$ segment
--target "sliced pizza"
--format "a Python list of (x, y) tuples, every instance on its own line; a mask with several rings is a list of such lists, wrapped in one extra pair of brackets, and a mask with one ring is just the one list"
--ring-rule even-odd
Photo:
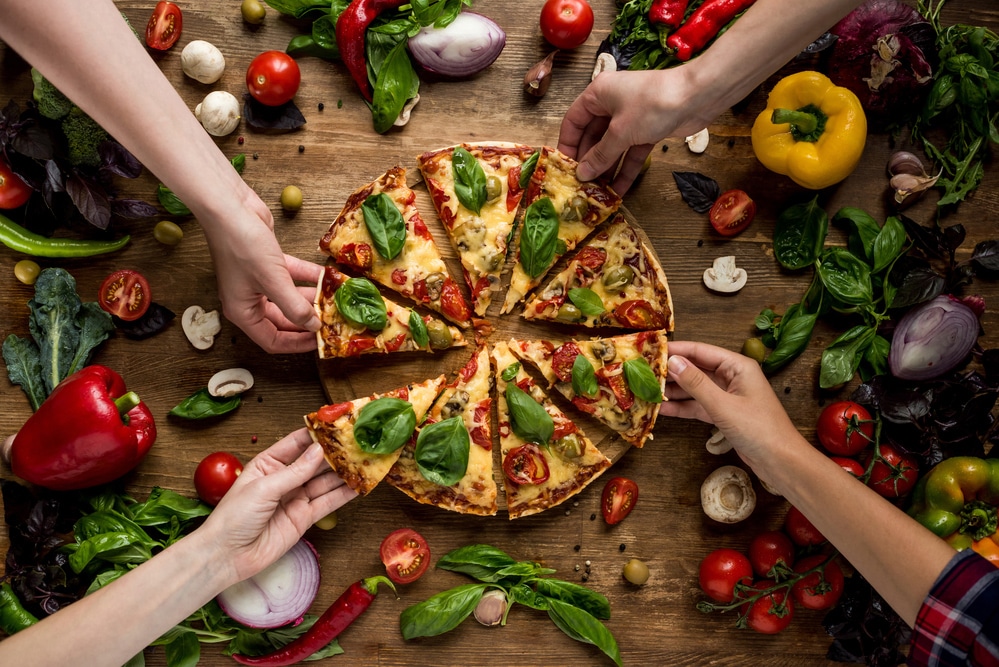
[(507, 509), (511, 519), (537, 513), (561, 503), (578, 493), (610, 466), (612, 462), (593, 445), (581, 429), (553, 404), (544, 391), (525, 371), (506, 343), (500, 342), (494, 348), (492, 354), (496, 373), (498, 425)]
[(314, 305), (322, 323), (317, 335), (319, 359), (324, 359), (357, 356), (361, 354), (400, 352), (416, 350), (434, 351), (467, 345), (461, 330), (435, 317), (421, 315), (414, 310), (397, 304), (382, 296), (373, 282), (363, 277), (350, 277), (337, 270), (332, 264), (328, 264), (318, 285)]
[(617, 327), (646, 330), (664, 329), (671, 332), (674, 328), (673, 305), (666, 277), (654, 252), (640, 240), (637, 231), (619, 214), (612, 222), (578, 250), (565, 268), (527, 301), (522, 316), (529, 319), (569, 322), (589, 327)]
[(386, 476), (401, 454), (403, 447), (411, 437), (416, 425), (422, 420), (433, 403), (446, 379), (442, 376), (381, 394), (325, 406), (303, 417), (312, 439), (322, 446), (326, 460), (341, 478), (360, 495), (366, 495)]
[(476, 315), (484, 316), (494, 292), (500, 289), (500, 277), (507, 254), (507, 250), (517, 212), (528, 180), (530, 174), (522, 169), (534, 152), (530, 146), (516, 144), (465, 144), (423, 153), (416, 159), (439, 217), (460, 257)]
[(403, 449), (399, 458), (389, 472), (385, 480), (418, 502), (457, 512), (479, 515), (494, 515), (497, 511), (497, 487), (493, 475), (493, 466), (490, 394), (493, 384), (489, 355), (486, 347), (480, 347), (437, 398), (418, 434)]
[(572, 250), (620, 207), (621, 199), (608, 185), (595, 182), (580, 182), (576, 176), (576, 162), (552, 148), (546, 147), (541, 150), (524, 198), (525, 207), (517, 247), (517, 257), (501, 313), (508, 313), (536, 287), (561, 256)]
[(358, 189), (349, 196), (340, 213), (320, 241), (319, 248), (350, 270), (360, 273), (393, 290), (440, 313), (459, 326), (468, 327), (471, 310), (459, 286), (450, 276), (433, 237), (416, 207), (416, 193), (406, 185), (406, 169), (394, 167), (374, 181)]
[(550, 383), (579, 409), (591, 415), (621, 435), (623, 439), (636, 447), (642, 447), (651, 434), (657, 418), (667, 375), (667, 339), (665, 331), (659, 330), (598, 339), (569, 341), (557, 346), (549, 341), (510, 341), (510, 347), (516, 356), (536, 366)]

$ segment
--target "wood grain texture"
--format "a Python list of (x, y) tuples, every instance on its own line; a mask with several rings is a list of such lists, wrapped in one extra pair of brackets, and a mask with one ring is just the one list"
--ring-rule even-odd
[[(744, 549), (755, 533), (780, 526), (788, 504), (758, 489), (761, 503), (749, 521), (731, 527), (710, 522), (700, 510), (698, 490), (703, 477), (720, 464), (741, 464), (736, 454), (713, 458), (703, 450), (709, 426), (662, 418), (646, 448), (625, 451), (610, 473), (634, 478), (642, 492), (637, 508), (625, 522), (609, 528), (599, 517), (599, 481), (561, 508), (511, 522), (505, 516), (467, 517), (419, 505), (386, 484), (339, 511), (335, 530), (308, 532), (322, 558), (323, 584), (311, 611), (321, 613), (350, 582), (381, 572), (377, 549), (385, 534), (410, 525), (426, 536), (436, 556), (477, 541), (492, 544), (519, 558), (543, 561), (565, 579), (578, 581), (590, 560), (589, 586), (609, 597), (614, 615), (607, 625), (618, 641), (625, 665), (822, 665), (829, 640), (821, 626), (821, 612), (799, 611), (789, 631), (772, 638), (734, 629), (735, 615), (705, 615), (696, 611), (698, 562), (720, 545)], [(563, 112), (588, 83), (596, 46), (606, 36), (616, 9), (612, 0), (594, 0), (595, 30), (583, 48), (558, 55), (551, 89), (541, 101), (521, 93), (523, 73), (546, 53), (536, 21), (540, 3), (533, 0), (476, 0), (475, 9), (497, 20), (509, 35), (504, 52), (490, 68), (467, 81), (425, 81), (411, 124), (381, 137), (372, 132), (370, 114), (341, 64), (301, 59), (303, 85), (296, 99), (308, 122), (302, 130), (286, 135), (257, 134), (244, 127), (217, 142), (224, 154), (248, 153), (244, 177), (274, 212), (276, 233), (286, 252), (322, 263), (316, 244), (350, 192), (394, 164), (413, 165), (417, 153), (456, 142), (501, 139), (555, 146)], [(651, 240), (670, 282), (676, 308), (676, 340), (702, 340), (736, 350), (754, 332), (753, 319), (765, 306), (781, 312), (805, 291), (811, 274), (780, 271), (771, 253), (774, 222), (783, 205), (808, 193), (765, 170), (753, 157), (748, 130), (774, 78), (734, 112), (726, 113), (711, 126), (711, 143), (704, 155), (689, 154), (681, 140), (667, 139), (654, 149), (652, 167), (624, 202)], [(192, 474), (199, 459), (222, 448), (245, 459), (302, 424), (302, 415), (324, 404), (327, 398), (314, 355), (267, 355), (227, 321), (212, 349), (199, 353), (188, 344), (178, 323), (150, 341), (135, 342), (116, 335), (99, 349), (93, 361), (115, 368), (151, 406), (160, 436), (150, 455), (128, 479), (129, 491), (142, 499), (155, 484), (193, 496)], [(467, 580), (458, 575), (433, 570), (395, 597), (385, 592), (340, 639), (346, 655), (317, 663), (383, 667), (423, 665), (608, 665), (600, 651), (565, 637), (539, 612), (516, 607), (506, 628), (484, 628), (470, 621), (445, 636), (406, 643), (398, 633), (398, 617), (405, 607)], [(263, 25), (252, 30), (242, 22), (236, 0), (187, 0), (180, 44), (156, 59), (191, 109), (212, 89), (241, 93), (245, 69), (257, 52), (284, 48), (300, 27), (270, 10)], [(85, 260), (41, 261), (42, 266), (62, 266), (75, 275), (81, 295), (92, 300), (103, 277), (118, 267), (138, 268), (151, 280), (154, 299), (180, 314), (190, 304), (219, 309), (214, 270), (196, 220), (181, 220), (186, 238), (172, 249), (153, 240), (151, 220), (118, 225), (116, 230), (134, 235), (130, 246), (116, 255)], [(757, 219), (745, 233), (728, 240), (712, 235), (706, 216), (695, 214), (681, 201), (671, 171), (698, 171), (716, 178), (723, 189), (743, 188), (758, 201)], [(819, 406), (850, 391), (820, 392), (817, 382), (819, 354), (846, 326), (821, 322), (807, 352), (770, 381), (803, 435), (812, 440)], [(205, 384), (215, 371), (234, 366), (250, 368), (257, 381), (238, 411), (218, 421), (191, 425), (166, 416), (170, 408)], [(888, 135), (871, 135), (859, 169), (846, 182), (821, 194), (821, 204), (831, 212), (845, 205), (862, 207), (881, 220), (887, 212), (884, 166), (894, 146)], [(958, 256), (967, 257), (976, 242), (996, 237), (999, 203), (995, 169), (990, 164), (984, 185), (944, 224), (963, 223), (969, 234)], [(26, 303), (34, 291), (13, 280), (12, 267), (22, 257), (0, 246), (0, 334), (28, 335)], [(220, 83), (207, 87), (185, 78), (179, 67), (180, 49), (193, 38), (210, 40), (226, 54), (227, 69)], [(732, 297), (705, 290), (700, 276), (719, 255), (734, 255), (750, 276), (745, 290)], [(31, 98), (27, 64), (0, 43), (0, 103)], [(0, 382), (0, 435), (13, 434), (31, 413), (23, 393), (4, 378)], [(949, 3), (943, 20), (999, 27), (999, 12), (989, 0)], [(970, 291), (984, 294), (990, 307), (983, 320), (984, 347), (996, 347), (998, 285), (977, 280)], [(638, 589), (623, 582), (620, 569), (631, 556), (645, 560), (652, 570), (649, 583)], [(382, 387), (420, 379), (389, 362), (367, 367)], [(281, 212), (278, 195), (288, 183), (303, 188), (305, 204), (294, 217)], [(155, 202), (156, 176), (121, 183), (122, 193)], [(119, 5), (137, 27), (145, 24), (155, 0), (122, 0)], [(911, 208), (908, 215), (927, 225), (935, 209), (930, 199)], [(217, 648), (206, 647), (200, 665), (232, 665)], [(453, 371), (468, 354), (456, 351), (442, 356), (441, 370)], [(162, 648), (147, 652), (147, 665), (165, 665)], [(831, 229), (830, 243), (846, 243), (841, 229)], [(0, 551), (8, 547), (7, 527), (0, 525)], [(333, 391), (350, 381), (332, 374)], [(450, 258), (454, 255), (442, 234), (437, 240)]]

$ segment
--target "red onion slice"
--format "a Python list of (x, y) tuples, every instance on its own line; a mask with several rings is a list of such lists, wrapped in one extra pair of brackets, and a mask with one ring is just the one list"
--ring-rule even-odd
[(302, 539), (272, 565), (255, 575), (224, 590), (216, 599), (224, 612), (239, 623), (254, 628), (273, 628), (299, 622), (311, 605), (318, 591), (320, 582), (320, 571), (317, 553), (310, 543)]
[(979, 322), (973, 311), (965, 304), (947, 295), (941, 295), (911, 310), (903, 316), (894, 330), (889, 357), (890, 370), (895, 377), (908, 380), (925, 380), (938, 377), (957, 366), (968, 354), (976, 342), (979, 331)]
[(444, 28), (425, 27), (408, 41), (408, 47), (413, 59), (426, 70), (444, 76), (457, 78), (470, 76), (484, 69), (494, 62), (505, 46), (506, 35), (502, 28), (488, 17), (472, 12), (460, 12), (451, 24)]

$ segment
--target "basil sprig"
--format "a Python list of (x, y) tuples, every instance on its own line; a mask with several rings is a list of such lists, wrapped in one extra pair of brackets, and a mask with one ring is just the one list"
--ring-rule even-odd
[(452, 156), (452, 165), (455, 182), (455, 193), (460, 203), (466, 208), (474, 213), (479, 214), (488, 197), (485, 173), (478, 161), (463, 147), (459, 146), (454, 149)]
[(594, 369), (590, 361), (582, 354), (578, 354), (573, 363), (571, 371), (571, 380), (572, 388), (575, 394), (590, 397), (598, 395), (599, 389)]
[(589, 288), (571, 288), (568, 293), (568, 297), (573, 304), (578, 308), (583, 315), (590, 317), (597, 317), (606, 311), (603, 301), (597, 293)]
[(376, 286), (369, 280), (365, 278), (349, 278), (338, 288), (334, 295), (334, 302), (339, 312), (349, 323), (375, 331), (382, 331), (387, 325), (387, 310), (384, 302)]
[(543, 406), (515, 384), (511, 383), (506, 386), (505, 396), (509, 407), (512, 431), (526, 441), (542, 445), (548, 445), (554, 433), (554, 422)]
[(186, 398), (171, 410), (169, 414), (180, 418), (192, 420), (202, 419), (224, 415), (238, 408), (241, 404), (241, 397), (238, 395), (227, 398), (217, 398), (211, 395), (207, 387), (205, 387)]
[(420, 348), (425, 348), (429, 343), (429, 334), (423, 319), (415, 310), (410, 312), (409, 323), (410, 330), (413, 339)]
[(428, 425), (421, 429), (417, 439), (414, 457), (420, 472), (427, 481), (443, 486), (451, 486), (464, 476), (468, 465), (470, 438), (462, 417), (459, 415)]
[(660, 383), (650, 365), (644, 357), (638, 357), (624, 361), (623, 370), (627, 384), (636, 397), (649, 403), (661, 403), (663, 399)]
[(374, 454), (389, 454), (403, 446), (413, 434), (416, 424), (416, 417), (411, 403), (394, 397), (382, 397), (369, 402), (361, 408), (353, 430), (355, 440), (363, 451)]
[(510, 382), (516, 378), (521, 366), (520, 362), (513, 362), (502, 371), (501, 376), (502, 379), (507, 382)]
[(414, 98), (419, 90), (420, 80), (408, 55), (406, 35), (379, 35), (382, 39), (373, 38), (374, 32), (366, 31), (366, 44), (370, 69), (377, 72), (372, 94), (372, 118), (375, 131), (381, 134), (392, 128), (408, 100)]
[(539, 277), (548, 269), (555, 259), (558, 246), (559, 219), (553, 203), (549, 197), (542, 197), (531, 204), (525, 213), (520, 242), (520, 263), (527, 274), (533, 278)]
[(370, 234), (376, 251), (386, 260), (391, 260), (398, 256), (404, 247), (406, 239), (406, 224), (398, 208), (389, 196), (384, 193), (377, 193), (367, 197), (361, 207), (365, 224)]
[(522, 165), (519, 180), (519, 185), (521, 189), (526, 189), (534, 172), (540, 155), (540, 151), (534, 151)]

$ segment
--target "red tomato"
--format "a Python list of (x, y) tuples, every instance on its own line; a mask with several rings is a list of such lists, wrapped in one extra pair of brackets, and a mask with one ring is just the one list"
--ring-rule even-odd
[[(824, 610), (833, 607), (838, 601), (843, 591), (844, 585), (844, 576), (842, 570), (835, 560), (831, 560), (824, 567), (822, 571), (813, 573), (801, 579), (792, 586), (791, 593), (796, 603), (807, 609)], [(803, 558), (794, 568), (795, 572), (803, 573), (820, 565), (830, 557), (823, 554), (817, 554)]]
[(784, 526), (784, 530), (795, 544), (799, 546), (808, 546), (820, 544), (826, 541), (825, 537), (821, 534), (815, 526), (795, 507), (791, 506), (786, 516)]
[(617, 524), (629, 515), (637, 502), (639, 495), (638, 485), (633, 481), (623, 477), (615, 477), (608, 481), (603, 490), (601, 500), (601, 509), (603, 517), (606, 523), (612, 525)]
[(601, 248), (590, 246), (585, 246), (574, 258), (579, 264), (595, 272), (602, 267), (606, 261), (607, 255), (607, 251)]
[(597, 382), (608, 387), (614, 395), (617, 403), (621, 410), (626, 411), (630, 410), (634, 404), (635, 398), (633, 393), (628, 385), (624, 374), (621, 368), (623, 364), (618, 362), (607, 365), (599, 369), (596, 373)]
[(352, 410), (353, 406), (350, 402), (343, 402), (324, 406), (318, 410), (317, 415), (318, 419), (325, 422), (331, 423), (335, 421)]
[(246, 74), (246, 84), (251, 95), (262, 104), (269, 106), (279, 106), (291, 100), (297, 92), (301, 81), (300, 69), (296, 61), (286, 53), (274, 50), (261, 53), (252, 60)]
[(844, 457), (838, 457), (834, 456), (829, 458), (840, 466), (845, 470), (854, 476), (858, 478), (862, 477), (865, 472), (865, 468), (860, 462), (855, 459)]
[(165, 51), (172, 47), (177, 41), (181, 33), (182, 25), (182, 16), (180, 8), (175, 4), (161, 0), (155, 7), (146, 27), (145, 36), (145, 41), (148, 47), (156, 50)]
[(667, 325), (661, 312), (654, 310), (652, 306), (648, 301), (641, 299), (624, 301), (614, 309), (614, 316), (625, 326), (630, 328), (647, 330), (663, 328)]
[(441, 309), (444, 314), (456, 321), (465, 322), (471, 317), (471, 310), (456, 282), (450, 278), (446, 278), (442, 288), (440, 300), (441, 304)]
[[(793, 617), (793, 601), (787, 598), (787, 588), (782, 588), (760, 598), (752, 603), (748, 603), (741, 608), (742, 613), (746, 616), (747, 627), (763, 634), (777, 634), (788, 627)], [(770, 580), (761, 580), (753, 584), (754, 588), (762, 590), (767, 589), (775, 584)]]
[(504, 473), (515, 485), (536, 484), (541, 484), (549, 478), (550, 471), (544, 455), (536, 444), (528, 443), (510, 450), (506, 455), (503, 462)]
[(709, 212), (709, 219), (715, 231), (724, 236), (733, 236), (743, 231), (753, 220), (756, 210), (755, 202), (742, 190), (734, 189), (722, 193), (715, 202)]
[(880, 444), (879, 449), (880, 455), (873, 465), (870, 477), (867, 484), (881, 495), (887, 498), (895, 498), (907, 495), (915, 484), (918, 476), (918, 463), (913, 457), (900, 451), (889, 444)]
[(547, 0), (543, 6), (540, 17), (540, 25), (544, 38), (555, 47), (561, 49), (573, 49), (581, 45), (586, 41), (592, 30), (594, 22), (594, 17), (592, 9), (586, 0)]
[(148, 309), (151, 299), (149, 283), (139, 272), (129, 269), (123, 269), (114, 272), (104, 280), (99, 290), (98, 301), (101, 308), (107, 312), (125, 321), (132, 321), (141, 317)]
[(30, 197), (33, 191), (21, 178), (14, 174), (5, 160), (0, 154), (0, 209), (15, 209), (25, 204)]
[(389, 578), (394, 582), (400, 584), (407, 584), (415, 581), (421, 577), (428, 567), (431, 559), (430, 551), (426, 541), (421, 535), (411, 528), (402, 528), (392, 532), (382, 542), (380, 548), (380, 558), (385, 566)]
[(748, 558), (741, 552), (728, 548), (720, 548), (708, 554), (701, 562), (699, 568), (698, 579), (701, 590), (710, 598), (718, 602), (728, 603), (732, 602), (736, 585), (740, 583), (748, 585), (752, 583), (753, 568)]
[(214, 506), (218, 504), (234, 483), (243, 470), (243, 465), (233, 454), (219, 451), (209, 454), (198, 464), (194, 476), (194, 484), (198, 497), (207, 504)]
[(791, 540), (783, 531), (765, 531), (755, 537), (749, 545), (749, 559), (757, 576), (766, 578), (779, 561), (789, 568), (794, 565), (795, 547)]
[(573, 341), (568, 341), (554, 350), (552, 356), (553, 372), (560, 381), (567, 382), (571, 381), (571, 372), (576, 358), (581, 352), (579, 346)]
[(870, 413), (862, 406), (852, 401), (837, 401), (825, 407), (820, 414), (817, 424), (817, 437), (821, 444), (833, 455), (852, 456), (857, 454), (873, 442), (874, 426)]
[(366, 243), (348, 243), (339, 250), (336, 255), (336, 260), (349, 266), (357, 269), (363, 271), (371, 268), (373, 263), (372, 247)]

